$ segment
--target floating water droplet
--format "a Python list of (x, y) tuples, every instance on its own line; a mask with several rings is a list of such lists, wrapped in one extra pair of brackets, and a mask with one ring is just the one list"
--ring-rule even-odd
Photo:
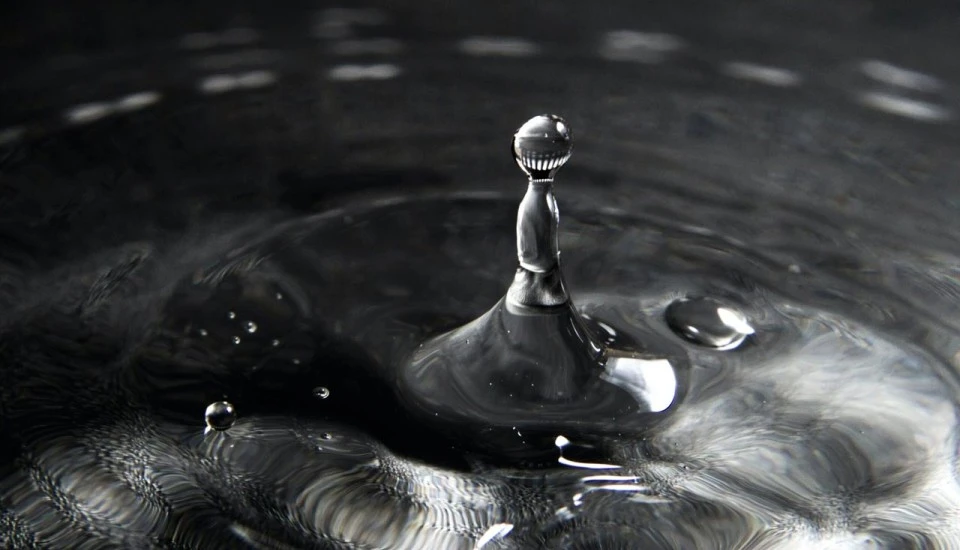
[(233, 342), (235, 345), (239, 345), (241, 342), (241, 337), (239, 336), (234, 336), (233, 338)]
[(236, 419), (236, 413), (233, 405), (226, 401), (221, 401), (210, 404), (205, 411), (205, 420), (209, 430), (223, 431), (229, 429), (234, 423)]
[(227, 315), (230, 320), (231, 318), (231, 320), (236, 318), (236, 313), (232, 311), (229, 311)]
[(277, 347), (280, 345), (280, 341), (277, 339), (273, 339), (275, 340), (272, 340), (271, 344), (273, 347)]
[(246, 331), (251, 334), (256, 332), (258, 328), (257, 324), (255, 322), (249, 321), (246, 324)]
[(313, 395), (321, 399), (327, 399), (330, 395), (330, 391), (327, 387), (319, 386), (313, 389)]
[(712, 298), (692, 298), (678, 300), (669, 305), (665, 313), (666, 322), (672, 330), (687, 340), (697, 344), (721, 350), (729, 350), (740, 346), (747, 337), (755, 332), (742, 313)]

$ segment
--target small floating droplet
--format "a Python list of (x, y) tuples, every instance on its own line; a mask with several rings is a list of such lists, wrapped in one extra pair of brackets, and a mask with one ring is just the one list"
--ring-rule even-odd
[(226, 401), (221, 401), (210, 404), (205, 411), (205, 420), (209, 430), (223, 431), (229, 429), (234, 423), (236, 419), (236, 413), (233, 405)]
[(235, 345), (239, 345), (241, 342), (241, 337), (239, 336), (234, 336), (233, 338), (233, 342)]
[(236, 313), (232, 311), (229, 311), (227, 315), (230, 320), (231, 318), (231, 320), (236, 318)]
[(321, 399), (327, 399), (330, 395), (330, 391), (327, 387), (319, 386), (313, 389), (313, 395)]
[(246, 331), (251, 334), (256, 332), (258, 327), (257, 324), (249, 320), (246, 324)]
[(721, 350), (731, 350), (741, 345), (747, 337), (755, 332), (742, 313), (711, 298), (692, 298), (678, 300), (669, 305), (665, 313), (666, 322), (673, 331), (687, 340), (697, 344)]

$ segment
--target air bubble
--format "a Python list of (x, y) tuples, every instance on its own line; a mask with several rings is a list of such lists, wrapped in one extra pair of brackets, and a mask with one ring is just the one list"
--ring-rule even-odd
[(228, 429), (235, 423), (236, 417), (234, 406), (230, 403), (225, 401), (211, 403), (205, 410), (205, 419), (208, 429), (219, 431), (223, 431)]
[(245, 326), (248, 333), (254, 333), (257, 331), (258, 327), (256, 323), (251, 321), (248, 321)]
[(229, 311), (227, 315), (228, 319), (230, 319), (232, 320), (236, 318), (236, 313), (232, 311)]
[(690, 342), (720, 350), (730, 350), (738, 347), (755, 331), (742, 313), (712, 298), (691, 298), (674, 301), (666, 310), (665, 315), (666, 322), (674, 332)]
[(235, 345), (239, 345), (241, 342), (242, 341), (240, 336), (234, 336), (233, 338), (233, 342)]
[(327, 387), (319, 386), (314, 388), (313, 392), (314, 396), (321, 399), (327, 399), (330, 395), (330, 391)]
[(280, 345), (280, 341), (278, 339), (274, 339), (271, 343), (272, 347), (277, 347)]

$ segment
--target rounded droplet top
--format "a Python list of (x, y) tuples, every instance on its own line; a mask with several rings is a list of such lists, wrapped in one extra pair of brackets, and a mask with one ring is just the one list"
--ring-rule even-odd
[(714, 299), (702, 297), (681, 299), (670, 304), (665, 313), (666, 322), (672, 330), (687, 340), (700, 345), (721, 350), (729, 350), (740, 346), (748, 336), (754, 333), (754, 329), (743, 314), (737, 310)]
[(223, 431), (229, 429), (234, 423), (236, 419), (236, 413), (233, 405), (226, 401), (221, 401), (210, 404), (205, 411), (205, 419), (208, 429), (212, 429), (218, 431)]
[(531, 180), (552, 180), (557, 170), (570, 158), (572, 150), (572, 134), (568, 125), (561, 117), (554, 115), (541, 115), (532, 118), (520, 127), (513, 137), (512, 152), (517, 163)]

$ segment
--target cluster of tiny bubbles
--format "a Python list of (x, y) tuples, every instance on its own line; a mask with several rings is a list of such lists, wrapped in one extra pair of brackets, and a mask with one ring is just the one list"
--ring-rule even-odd
[(234, 406), (230, 403), (226, 401), (220, 401), (209, 404), (205, 411), (205, 420), (207, 427), (205, 433), (211, 430), (218, 431), (224, 431), (232, 427), (236, 420), (236, 412)]
[(745, 316), (738, 310), (713, 298), (698, 297), (679, 299), (670, 304), (665, 311), (665, 319), (670, 329), (686, 340), (699, 345), (720, 350), (731, 350), (740, 346), (755, 331)]
[(330, 395), (330, 390), (326, 387), (322, 386), (318, 386), (313, 389), (313, 395), (320, 399), (327, 399)]

